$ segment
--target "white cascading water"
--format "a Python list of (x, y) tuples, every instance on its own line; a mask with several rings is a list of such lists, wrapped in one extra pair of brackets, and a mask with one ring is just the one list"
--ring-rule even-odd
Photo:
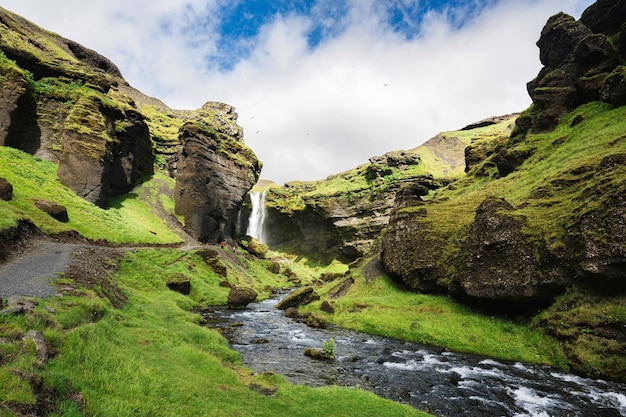
[(265, 200), (266, 196), (266, 190), (261, 192), (251, 192), (250, 196), (252, 207), (251, 213), (246, 234), (255, 238), (261, 243), (265, 243), (264, 229), (264, 225), (266, 214)]

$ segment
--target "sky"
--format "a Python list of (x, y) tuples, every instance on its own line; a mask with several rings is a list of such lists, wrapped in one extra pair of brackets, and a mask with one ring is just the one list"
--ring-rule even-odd
[(0, 5), (50, 30), (95, 50), (115, 62), (130, 85), (176, 109), (197, 109), (208, 101), (226, 102), (236, 108), (246, 143), (264, 164), (261, 177), (281, 184), (292, 180), (317, 180), (355, 167), (392, 150), (412, 149), (442, 131), (456, 130), (487, 117), (522, 111), (532, 103), (525, 88), (541, 68), (536, 42), (548, 18), (562, 10), (578, 19), (591, 0), (143, 0), (0, 0)]

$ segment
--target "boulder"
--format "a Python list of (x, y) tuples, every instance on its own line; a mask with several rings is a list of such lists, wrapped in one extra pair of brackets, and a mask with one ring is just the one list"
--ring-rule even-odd
[(331, 303), (327, 301), (323, 301), (320, 307), (320, 309), (323, 311), (329, 314), (334, 314), (335, 310), (335, 309)]
[(474, 222), (470, 226), (467, 238), (461, 247), (460, 263), (451, 285), (452, 294), (466, 302), (487, 310), (515, 312), (528, 312), (546, 306), (572, 282), (573, 278), (571, 273), (562, 262), (553, 259), (549, 251), (538, 243), (531, 242), (521, 231), (527, 219), (514, 213), (514, 208), (504, 199), (489, 196), (477, 209)]
[[(260, 163), (254, 154), (238, 136), (231, 136), (216, 129), (201, 121), (188, 121), (181, 129), (179, 137), (180, 149), (178, 154), (175, 193), (176, 213), (184, 217), (185, 228), (189, 234), (206, 243), (217, 243), (229, 238), (234, 238), (239, 212), (245, 196), (256, 182), (260, 172)], [(236, 113), (231, 110), (231, 118), (236, 121)]]
[(227, 305), (231, 308), (240, 308), (245, 307), (249, 304), (255, 302), (258, 296), (257, 292), (253, 289), (248, 287), (233, 287), (229, 293), (227, 301)]
[(346, 279), (334, 287), (329, 291), (329, 297), (333, 299), (339, 298), (345, 295), (349, 290), (354, 283), (354, 279), (350, 277)]
[(207, 265), (217, 274), (222, 277), (226, 278), (228, 274), (228, 270), (226, 266), (223, 262), (218, 252), (214, 249), (201, 249), (195, 252), (195, 253), (201, 257), (205, 263)]
[(277, 302), (276, 308), (283, 310), (286, 310), (291, 307), (297, 307), (311, 302), (320, 298), (320, 296), (316, 293), (312, 287), (301, 287), (291, 292), (278, 303)]
[(65, 223), (69, 221), (67, 210), (65, 207), (57, 203), (44, 200), (39, 200), (35, 202), (35, 206), (53, 218), (61, 222)]
[(245, 245), (245, 249), (251, 254), (256, 257), (260, 259), (264, 259), (267, 257), (267, 253), (269, 249), (268, 246), (260, 242), (256, 238), (251, 238)]
[(35, 346), (38, 363), (43, 366), (48, 360), (48, 351), (45, 339), (42, 331), (38, 330), (30, 330), (23, 338), (24, 341), (31, 341)]
[(13, 196), (13, 187), (11, 183), (9, 182), (4, 178), (0, 177), (0, 199), (5, 201), (9, 201), (12, 200)]
[(191, 291), (191, 282), (190, 278), (182, 274), (177, 274), (174, 276), (169, 278), (166, 283), (167, 287), (171, 290), (179, 293), (183, 295), (189, 295)]

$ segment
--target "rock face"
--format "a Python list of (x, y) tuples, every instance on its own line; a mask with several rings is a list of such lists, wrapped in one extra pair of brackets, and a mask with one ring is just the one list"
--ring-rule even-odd
[[(581, 217), (576, 227), (578, 240), (581, 256), (578, 264), (579, 268), (579, 275), (583, 276), (589, 282), (609, 288), (622, 288), (626, 286), (624, 280), (626, 273), (626, 213), (626, 200), (624, 193), (626, 187), (609, 190), (598, 187), (590, 191), (590, 198), (604, 198), (606, 202), (600, 207), (590, 210)], [(626, 154), (619, 154), (603, 158), (594, 175), (603, 176), (612, 176), (626, 165)]]
[(452, 293), (477, 305), (489, 305), (490, 310), (499, 310), (507, 312), (533, 310), (549, 305), (573, 280), (573, 276), (564, 264), (551, 256), (548, 250), (540, 244), (529, 242), (522, 232), (526, 219), (514, 214), (514, 209), (505, 199), (489, 197), (477, 208), (474, 222), (470, 226), (468, 237), (461, 248), (460, 265), (451, 286)]
[(550, 18), (544, 28), (537, 44), (540, 49), (540, 60), (544, 66), (537, 77), (528, 84), (528, 90), (533, 102), (533, 107), (517, 120), (518, 129), (516, 133), (523, 134), (531, 130), (535, 133), (552, 130), (563, 116), (582, 104), (594, 101), (602, 101), (619, 106), (626, 104), (626, 47), (621, 30), (626, 17), (626, 0), (600, 0), (589, 7), (578, 21), (566, 14), (560, 13)]
[[(432, 175), (412, 174), (410, 169), (420, 164), (419, 154), (404, 152), (395, 152), (371, 159), (370, 163), (347, 172), (316, 183), (288, 183), (285, 187), (270, 189), (267, 194), (266, 239), (270, 248), (284, 248), (294, 252), (306, 254), (323, 262), (339, 259), (348, 263), (370, 252), (376, 239), (388, 222), (397, 191), (408, 183), (416, 183), (421, 186), (420, 193), (425, 194), (446, 184), (446, 180), (436, 179)], [(364, 182), (347, 191), (325, 191), (327, 182)], [(395, 176), (397, 180), (389, 180)]]
[[(496, 146), (492, 146), (495, 137), (505, 143), (513, 127), (517, 113), (486, 119), (457, 131), (441, 133), (415, 148), (407, 151), (395, 151), (370, 158), (369, 163), (319, 181), (286, 183), (283, 187), (269, 187), (266, 197), (265, 239), (270, 248), (305, 254), (310, 258), (326, 263), (336, 259), (348, 263), (378, 250), (377, 243), (382, 231), (387, 226), (398, 197), (407, 204), (421, 201), (429, 195), (446, 186), (464, 174), (466, 147), (473, 146), (482, 153), (493, 152)], [(482, 143), (489, 140), (489, 149)]]
[(148, 128), (143, 117), (138, 111), (130, 109), (123, 110), (105, 105), (101, 99), (90, 97), (82, 97), (74, 106), (65, 120), (62, 136), (62, 150), (59, 156), (58, 174), (60, 181), (86, 200), (105, 207), (110, 197), (127, 193), (133, 188), (139, 178), (153, 173), (154, 158)]
[[(149, 132), (144, 117), (129, 98), (119, 93), (118, 86), (125, 83), (118, 68), (103, 56), (70, 40), (52, 34), (5, 10), (0, 8), (0, 31), (3, 35), (0, 45), (3, 55), (0, 67), (4, 80), (0, 88), (0, 145), (11, 146), (59, 164), (58, 174), (61, 182), (89, 201), (104, 207), (110, 197), (130, 192), (140, 177), (153, 174), (154, 156)], [(31, 39), (46, 39), (50, 42), (32, 42)]]
[[(180, 137), (180, 150), (178, 155), (175, 192), (176, 212), (184, 217), (186, 231), (203, 242), (217, 243), (228, 237), (234, 237), (239, 213), (244, 197), (256, 182), (260, 172), (260, 164), (253, 152), (246, 147), (236, 131), (219, 131), (207, 124), (191, 120), (182, 127)], [(232, 108), (227, 108), (225, 113), (230, 115), (233, 121), (238, 117)]]
[(427, 216), (428, 212), (425, 207), (418, 206), (417, 210), (410, 213), (399, 210), (393, 211), (387, 230), (384, 234), (380, 258), (386, 270), (392, 274), (400, 277), (411, 289), (427, 292), (437, 292), (444, 291), (439, 287), (438, 280), (444, 277), (445, 273), (439, 265), (440, 257), (443, 252), (449, 237), (442, 232), (433, 229)]
[(117, 67), (105, 57), (72, 41), (46, 31), (0, 7), (0, 146), (10, 146), (58, 164), (57, 174), (60, 182), (88, 201), (105, 208), (111, 197), (129, 193), (143, 177), (149, 176), (159, 169), (177, 178), (176, 199), (178, 213), (184, 216), (187, 229), (192, 235), (206, 242), (234, 236), (237, 214), (244, 196), (256, 181), (261, 164), (243, 142), (243, 131), (236, 123), (237, 115), (231, 105), (209, 102), (199, 109), (190, 111), (172, 110), (159, 100), (148, 97), (127, 84)]

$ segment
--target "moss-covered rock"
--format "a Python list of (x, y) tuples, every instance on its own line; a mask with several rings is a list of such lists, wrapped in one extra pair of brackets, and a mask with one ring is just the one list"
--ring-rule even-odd
[(616, 105), (626, 105), (626, 86), (623, 67), (626, 62), (622, 31), (623, 23), (626, 18), (626, 7), (624, 1), (600, 0), (591, 5), (578, 20), (562, 12), (550, 18), (543, 29), (538, 44), (540, 51), (540, 58), (544, 67), (535, 80), (529, 82), (528, 87), (535, 109), (530, 118), (521, 118), (518, 124), (518, 133), (549, 131), (555, 128), (563, 116), (578, 106), (593, 101), (602, 101)]
[(308, 286), (299, 288), (291, 292), (278, 303), (277, 302), (276, 308), (283, 310), (286, 310), (290, 308), (296, 308), (301, 305), (309, 303), (320, 298), (319, 294), (316, 293), (313, 288)]

